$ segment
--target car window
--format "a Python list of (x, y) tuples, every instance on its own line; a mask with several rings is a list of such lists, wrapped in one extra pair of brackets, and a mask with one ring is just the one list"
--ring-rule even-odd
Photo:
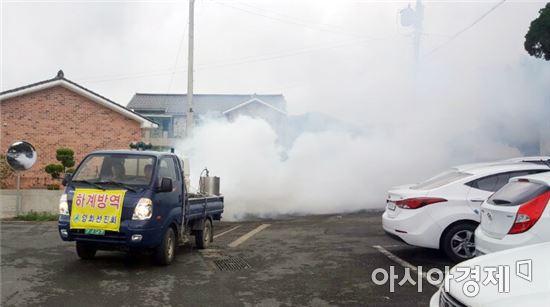
[(164, 157), (160, 159), (159, 166), (159, 173), (158, 171), (159, 183), (162, 177), (170, 178), (174, 181), (176, 181), (178, 177), (177, 176), (175, 165), (173, 158), (169, 157)]
[(107, 154), (95, 154), (89, 156), (81, 163), (73, 177), (73, 181), (82, 181), (99, 182), (112, 181), (130, 185), (146, 185), (150, 184), (152, 177), (152, 167), (155, 162), (155, 158), (150, 156), (143, 155)]
[(499, 174), (497, 177), (496, 183), (494, 188), (494, 192), (498, 190), (508, 183), (509, 180), (512, 173), (505, 173), (503, 174)]
[(494, 175), (486, 177), (476, 180), (473, 186), (474, 187), (481, 190), (493, 192), (497, 190), (496, 188), (496, 184), (498, 180), (498, 175)]
[(440, 174), (414, 186), (410, 188), (412, 189), (423, 190), (427, 190), (437, 188), (450, 183), (466, 177), (471, 176), (471, 174), (457, 171), (455, 170), (451, 170)]
[(488, 199), (488, 203), (491, 204), (501, 206), (514, 206), (519, 205), (547, 191), (548, 191), (549, 187), (537, 183), (529, 182), (514, 181), (507, 184), (499, 190)]
[(509, 182), (510, 178), (532, 174), (543, 172), (545, 170), (525, 170), (521, 171), (518, 171), (501, 173), (480, 178), (470, 182), (466, 184), (472, 187), (478, 189), (491, 192), (496, 192), (504, 186)]

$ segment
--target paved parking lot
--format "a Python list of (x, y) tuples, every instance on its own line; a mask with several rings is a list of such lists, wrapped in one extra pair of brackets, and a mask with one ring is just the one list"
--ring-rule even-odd
[[(385, 236), (381, 228), (380, 213), (356, 213), (358, 214), (314, 216), (230, 223), (226, 222), (215, 224), (215, 231), (218, 236), (208, 250), (200, 251), (188, 246), (179, 248), (177, 257), (172, 265), (165, 267), (154, 266), (147, 256), (132, 257), (120, 252), (100, 252), (94, 261), (82, 261), (76, 256), (73, 243), (62, 242), (58, 237), (56, 223), (1, 222), (1, 294), (2, 306), (96, 306), (175, 305), (198, 306), (287, 306), (291, 305), (312, 306), (346, 305), (351, 306), (427, 306), (435, 287), (424, 281), (422, 293), (417, 293), (417, 287), (407, 283), (399, 287), (397, 283), (404, 275), (404, 264), (421, 265), (426, 269), (450, 265), (438, 251), (411, 247)], [(376, 268), (388, 269), (393, 265), (398, 276), (394, 293), (389, 292), (389, 285), (376, 285), (370, 278)]]

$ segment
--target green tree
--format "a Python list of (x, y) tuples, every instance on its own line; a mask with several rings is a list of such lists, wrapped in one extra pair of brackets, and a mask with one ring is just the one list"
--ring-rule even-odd
[(48, 164), (45, 168), (45, 172), (51, 175), (53, 179), (59, 179), (61, 174), (65, 173), (69, 170), (72, 170), (72, 168), (75, 164), (74, 155), (74, 150), (67, 148), (58, 148), (56, 151), (56, 158), (61, 164)]
[(540, 15), (536, 19), (531, 22), (530, 27), (525, 37), (525, 41), (524, 46), (527, 52), (532, 56), (539, 58), (543, 58), (548, 61), (550, 61), (550, 2), (545, 7), (539, 10)]
[(63, 171), (63, 166), (59, 164), (48, 164), (45, 168), (45, 172), (49, 174), (50, 174), (53, 179), (59, 179), (60, 177), (60, 175)]
[(71, 168), (75, 165), (74, 156), (74, 152), (72, 149), (66, 148), (58, 148), (56, 152), (56, 159), (61, 162), (61, 164), (63, 167), (63, 172), (65, 172), (67, 168)]

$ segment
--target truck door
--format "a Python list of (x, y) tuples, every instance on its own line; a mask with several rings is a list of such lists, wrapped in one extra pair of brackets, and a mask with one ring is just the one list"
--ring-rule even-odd
[(179, 223), (181, 223), (181, 215), (182, 217), (181, 206), (183, 197), (182, 184), (182, 179), (176, 167), (176, 162), (172, 156), (164, 156), (159, 159), (157, 178), (157, 182), (159, 185), (163, 177), (172, 179), (173, 187), (172, 192), (156, 193), (154, 205), (158, 204), (162, 208), (157, 212), (161, 213), (163, 219), (170, 218), (175, 215), (177, 218)]

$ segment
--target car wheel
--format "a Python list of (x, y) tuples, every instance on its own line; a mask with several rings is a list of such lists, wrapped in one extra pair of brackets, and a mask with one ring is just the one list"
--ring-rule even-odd
[(92, 259), (94, 258), (97, 250), (94, 246), (89, 244), (89, 243), (80, 242), (76, 242), (76, 250), (78, 257), (85, 260)]
[(448, 229), (446, 231), (442, 239), (442, 249), (448, 258), (455, 262), (460, 262), (475, 257), (475, 238), (474, 234), (477, 224), (469, 223), (461, 223), (452, 226)]
[(176, 250), (176, 237), (174, 231), (172, 227), (168, 227), (164, 235), (163, 240), (160, 246), (156, 248), (154, 256), (156, 262), (161, 265), (166, 265), (170, 264), (173, 260), (175, 256)]
[(204, 227), (202, 230), (198, 230), (195, 235), (195, 239), (196, 247), (199, 249), (206, 249), (209, 245), (209, 244), (212, 240), (212, 224), (211, 222), (208, 218), (204, 223)]

